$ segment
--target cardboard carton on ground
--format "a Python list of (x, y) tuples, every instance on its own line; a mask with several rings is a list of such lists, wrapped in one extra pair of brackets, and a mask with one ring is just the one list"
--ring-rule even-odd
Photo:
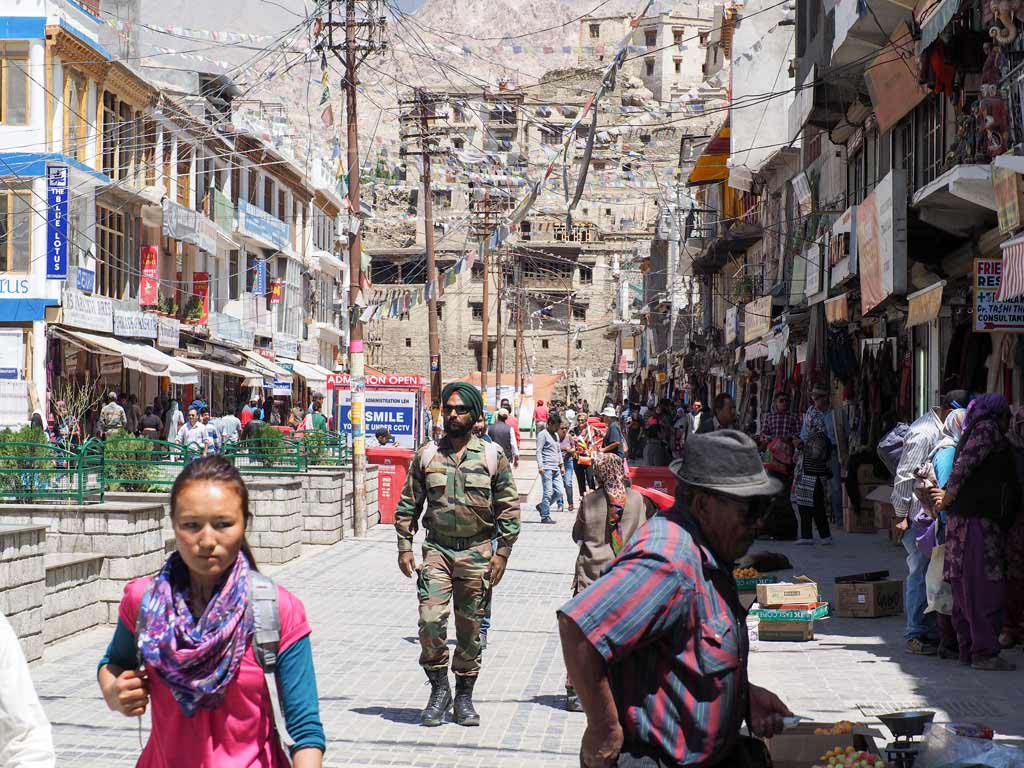
[(818, 601), (818, 585), (806, 577), (797, 577), (791, 582), (782, 582), (774, 584), (757, 584), (756, 589), (757, 601), (761, 606), (766, 608), (790, 604), (799, 604), (814, 603)]
[(884, 485), (876, 488), (865, 497), (865, 501), (872, 505), (874, 513), (874, 525), (877, 530), (888, 531), (890, 527), (890, 522), (893, 516), (894, 512), (891, 502), (891, 497), (894, 488), (890, 485)]
[(763, 641), (790, 642), (802, 642), (814, 639), (814, 621), (761, 621), (758, 625), (758, 640)]
[(849, 618), (871, 618), (903, 614), (903, 603), (904, 589), (903, 582), (898, 580), (885, 580), (883, 581), (836, 584), (833, 601), (834, 616)]
[(872, 534), (876, 532), (875, 521), (875, 516), (873, 507), (866, 507), (856, 510), (849, 506), (844, 509), (843, 524), (844, 530), (849, 533), (868, 533)]
[(873, 738), (882, 738), (882, 734), (877, 730), (855, 725), (852, 733), (837, 735), (815, 735), (814, 730), (833, 727), (834, 723), (802, 723), (768, 740), (769, 751), (773, 759), (774, 768), (808, 768), (821, 762), (820, 758), (828, 751), (837, 747), (845, 748), (852, 746), (855, 750), (876, 753)]

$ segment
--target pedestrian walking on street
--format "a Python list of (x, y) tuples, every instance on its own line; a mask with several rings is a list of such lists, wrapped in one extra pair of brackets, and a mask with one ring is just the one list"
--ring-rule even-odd
[(539, 435), (546, 427), (546, 423), (549, 416), (549, 409), (545, 405), (543, 400), (538, 400), (534, 409), (533, 416), (533, 430), (534, 434)]
[(211, 415), (208, 407), (203, 407), (200, 411), (200, 420), (203, 427), (205, 427), (208, 438), (208, 443), (207, 454), (216, 454), (221, 452), (221, 435), (217, 424), (211, 420)]
[(574, 470), (579, 490), (581, 494), (597, 488), (593, 468), (595, 453), (595, 443), (596, 439), (593, 427), (590, 426), (586, 412), (577, 413), (576, 422), (570, 431), (570, 433), (574, 441)]
[(164, 418), (164, 423), (167, 431), (165, 438), (167, 442), (176, 442), (179, 433), (181, 429), (185, 424), (185, 418), (179, 407), (178, 401), (171, 399), (168, 410)]
[[(625, 486), (625, 469), (623, 459), (615, 454), (599, 454), (593, 469), (600, 489), (586, 494), (582, 499), (572, 532), (572, 538), (579, 547), (579, 553), (576, 561), (573, 585), (574, 596), (588, 587), (599, 577), (606, 567), (620, 552), (636, 531), (655, 510), (639, 492)], [(583, 711), (571, 679), (566, 677), (566, 708), (570, 711)]]
[[(448, 710), (454, 707), (455, 721), (462, 726), (479, 726), (480, 719), (473, 705), (473, 689), (481, 667), (480, 618), (487, 612), (490, 590), (500, 583), (520, 529), (519, 497), (509, 461), (497, 444), (486, 443), (472, 434), (473, 426), (485, 411), (479, 389), (465, 382), (451, 382), (442, 391), (445, 434), (438, 443), (427, 442), (413, 456), (395, 517), (398, 546), (398, 567), (407, 578), (416, 574), (419, 615), (420, 663), (431, 685), (430, 699), (421, 714), (422, 725), (441, 726)], [(449, 654), (447, 643), (448, 619), (454, 603), (457, 644), (451, 665), (457, 679), (454, 702), (448, 678)], [(419, 512), (426, 505), (423, 523), (427, 531), (422, 551), (422, 565), (417, 567), (412, 540), (419, 526)]]
[(684, 457), (670, 465), (677, 481), (675, 505), (644, 524), (600, 578), (562, 607), (558, 614), (564, 661), (588, 719), (581, 747), (581, 765), (590, 768), (673, 768), (684, 765), (763, 766), (771, 763), (763, 742), (739, 734), (744, 719), (756, 736), (769, 737), (782, 731), (784, 717), (792, 714), (776, 695), (748, 682), (747, 665), (749, 645), (744, 611), (732, 575), (733, 564), (752, 546), (766, 499), (782, 491), (782, 484), (766, 476), (756, 444), (740, 431), (727, 430), (691, 437)]
[(250, 395), (248, 404), (243, 408), (239, 418), (242, 429), (252, 420), (262, 420), (262, 413), (259, 407), (259, 400), (258, 396), (254, 390)]
[(798, 508), (800, 520), (800, 538), (796, 544), (808, 545), (813, 544), (812, 520), (817, 529), (821, 545), (832, 545), (832, 540), (826, 503), (828, 486), (827, 481), (831, 474), (831, 452), (835, 449), (834, 442), (829, 433), (827, 418), (830, 412), (828, 389), (821, 385), (815, 385), (812, 389), (812, 404), (805, 415), (800, 435), (800, 451), (797, 461), (793, 491), (793, 499)]
[(1017, 519), (1022, 495), (1013, 450), (1006, 438), (1010, 420), (1010, 407), (1002, 395), (993, 393), (979, 396), (970, 404), (951, 474), (944, 490), (933, 490), (936, 511), (948, 510), (943, 578), (951, 584), (953, 595), (953, 622), (957, 635), (961, 662), (984, 671), (1012, 671), (1017, 667), (1000, 655), (999, 637), (1006, 600), (1006, 538)]
[(514, 431), (516, 446), (522, 446), (522, 442), (518, 418), (514, 414), (515, 412), (509, 400), (505, 398), (500, 401), (500, 408), (506, 410), (509, 414), (506, 420), (509, 426)]
[(163, 432), (163, 421), (155, 412), (153, 406), (148, 405), (140, 422), (140, 430), (141, 436), (151, 440), (159, 440)]
[(603, 453), (614, 453), (623, 458), (625, 457), (625, 451), (624, 438), (618, 423), (618, 419), (614, 407), (608, 406), (601, 413), (602, 419), (606, 426), (606, 430), (600, 450)]
[(112, 436), (127, 428), (127, 418), (125, 410), (118, 402), (117, 394), (111, 391), (108, 396), (108, 403), (100, 410), (99, 423), (100, 433), (104, 438)]
[(234, 414), (234, 406), (219, 419), (219, 426), (222, 444), (222, 447), (232, 444), (237, 444), (241, 431), (242, 427), (240, 419)]
[(937, 628), (935, 618), (927, 612), (927, 595), (925, 579), (929, 561), (919, 549), (915, 533), (910, 523), (923, 514), (928, 518), (919, 499), (914, 495), (915, 469), (930, 456), (943, 437), (944, 423), (951, 410), (967, 405), (969, 394), (963, 390), (952, 390), (943, 396), (939, 407), (931, 409), (909, 426), (895, 474), (893, 492), (891, 498), (895, 516), (902, 519), (897, 529), (902, 531), (902, 543), (907, 555), (908, 574), (905, 585), (906, 628), (905, 632), (906, 652), (915, 655), (935, 655), (937, 651)]
[(37, 696), (26, 660), (18, 637), (4, 614), (0, 613), (0, 717), (0, 765), (16, 768), (54, 768), (56, 763), (51, 727)]
[[(571, 411), (566, 411), (566, 418), (559, 427), (558, 434), (562, 456), (563, 467), (562, 474), (562, 483), (569, 512), (575, 512), (573, 486), (575, 441), (569, 433), (569, 428), (576, 415)], [(581, 497), (586, 489), (580, 488)], [(567, 414), (573, 414), (572, 418)]]
[[(259, 573), (244, 536), (252, 521), (247, 488), (238, 471), (223, 457), (212, 456), (193, 462), (181, 473), (170, 490), (170, 512), (177, 548), (156, 576), (132, 580), (125, 587), (113, 638), (98, 667), (99, 686), (109, 709), (129, 717), (140, 717), (150, 708), (152, 730), (138, 763), (139, 768), (180, 768), (234, 766), (320, 768), (326, 744), (321, 721), (307, 618), (301, 600)], [(268, 668), (270, 650), (276, 653), (276, 668)], [(284, 753), (287, 738), (291, 759)]]
[(542, 485), (542, 494), (538, 508), (541, 524), (555, 524), (551, 517), (551, 505), (557, 499), (560, 505), (563, 497), (562, 479), (564, 475), (564, 466), (562, 460), (562, 450), (557, 432), (561, 424), (561, 418), (558, 413), (553, 412), (548, 415), (545, 429), (538, 432), (536, 446), (538, 470)]
[(190, 450), (185, 462), (191, 461), (197, 455), (206, 456), (210, 450), (211, 442), (206, 425), (201, 423), (196, 409), (192, 408), (188, 411), (188, 423), (181, 427), (176, 437), (176, 442)]
[(799, 436), (801, 429), (801, 424), (796, 415), (790, 412), (791, 398), (788, 392), (781, 391), (776, 394), (773, 403), (773, 410), (765, 414), (762, 420), (758, 440), (760, 445), (765, 446), (775, 439), (793, 439)]
[(519, 460), (519, 453), (517, 436), (515, 431), (509, 423), (510, 416), (508, 410), (503, 407), (497, 411), (496, 421), (487, 428), (486, 433), (490, 439), (501, 447), (514, 466), (518, 466)]

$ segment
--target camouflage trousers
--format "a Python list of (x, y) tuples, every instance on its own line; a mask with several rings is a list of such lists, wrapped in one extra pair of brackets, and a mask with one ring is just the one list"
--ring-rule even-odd
[(449, 653), (447, 643), (448, 623), (452, 602), (454, 606), (457, 643), (451, 670), (458, 676), (477, 676), (481, 663), (480, 623), (487, 611), (491, 593), (488, 569), (492, 550), (490, 541), (485, 541), (465, 550), (449, 549), (426, 540), (423, 545), (423, 561), (417, 582), (417, 591), (419, 603), (419, 637), (421, 646), (420, 665), (425, 669), (448, 669)]

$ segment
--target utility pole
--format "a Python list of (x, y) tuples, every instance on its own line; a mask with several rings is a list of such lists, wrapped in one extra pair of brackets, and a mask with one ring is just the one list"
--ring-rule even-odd
[[(369, 54), (385, 49), (382, 34), (385, 18), (377, 0), (345, 0), (345, 21), (334, 22), (334, 10), (337, 0), (332, 0), (328, 6), (328, 20), (326, 27), (329, 50), (344, 64), (346, 99), (348, 193), (350, 217), (356, 223), (349, 227), (350, 317), (349, 361), (351, 397), (350, 418), (352, 433), (353, 496), (353, 516), (354, 532), (357, 537), (365, 535), (367, 527), (366, 498), (365, 408), (365, 348), (359, 301), (362, 289), (361, 220), (360, 174), (361, 166), (359, 155), (357, 109), (357, 68)], [(344, 42), (335, 44), (335, 30), (344, 26)], [(363, 20), (358, 18), (357, 6), (360, 2), (367, 7)]]
[(523, 330), (523, 321), (526, 295), (522, 285), (522, 279), (521, 258), (516, 258), (514, 270), (515, 277), (516, 313), (516, 356), (515, 363), (516, 371), (515, 375), (516, 379), (515, 385), (518, 391), (521, 403), (524, 392), (525, 366), (525, 356)]
[(490, 272), (490, 261), (488, 235), (481, 239), (483, 271), (482, 302), (483, 306), (482, 321), (481, 358), (481, 388), (485, 412), (488, 405), (488, 398), (487, 394), (488, 386), (489, 354), (489, 294)]
[(500, 404), (501, 400), (500, 394), (504, 369), (504, 328), (502, 315), (503, 311), (503, 292), (505, 287), (504, 272), (504, 249), (497, 254), (496, 309), (496, 404)]
[[(416, 89), (411, 101), (402, 103), (412, 107), (411, 111), (402, 117), (403, 124), (401, 156), (420, 154), (422, 158), (422, 181), (424, 212), (424, 226), (426, 261), (426, 283), (430, 290), (427, 309), (428, 315), (428, 342), (431, 401), (441, 403), (442, 377), (437, 310), (437, 297), (435, 247), (432, 202), (432, 155), (437, 149), (437, 137), (444, 131), (431, 125), (431, 121), (447, 116), (437, 114), (436, 105), (438, 101), (434, 96), (420, 89)], [(406, 141), (420, 146), (418, 152), (405, 146)]]
[(470, 203), (472, 218), (471, 227), (474, 235), (479, 239), (483, 268), (482, 303), (483, 302), (481, 352), (481, 389), (485, 410), (488, 404), (487, 391), (489, 364), (489, 303), (490, 297), (489, 286), (491, 271), (491, 264), (489, 242), (490, 237), (499, 224), (501, 214), (511, 208), (513, 201), (510, 197), (503, 195), (492, 195), (488, 192), (472, 189)]

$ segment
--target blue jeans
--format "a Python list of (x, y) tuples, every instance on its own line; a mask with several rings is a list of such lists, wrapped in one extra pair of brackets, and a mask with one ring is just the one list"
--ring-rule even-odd
[(560, 470), (556, 469), (544, 469), (542, 472), (542, 497), (539, 506), (539, 512), (542, 520), (550, 517), (550, 510), (552, 502), (556, 499), (561, 500), (562, 496), (562, 476)]
[(907, 618), (905, 636), (905, 640), (918, 639), (927, 642), (936, 632), (935, 619), (934, 614), (926, 614), (927, 600), (925, 578), (929, 560), (919, 551), (912, 524), (902, 537), (902, 544), (907, 553), (908, 574), (905, 586), (905, 608)]
[(563, 485), (567, 501), (570, 507), (574, 506), (573, 489), (574, 463), (571, 457), (564, 458), (565, 470), (563, 477)]

